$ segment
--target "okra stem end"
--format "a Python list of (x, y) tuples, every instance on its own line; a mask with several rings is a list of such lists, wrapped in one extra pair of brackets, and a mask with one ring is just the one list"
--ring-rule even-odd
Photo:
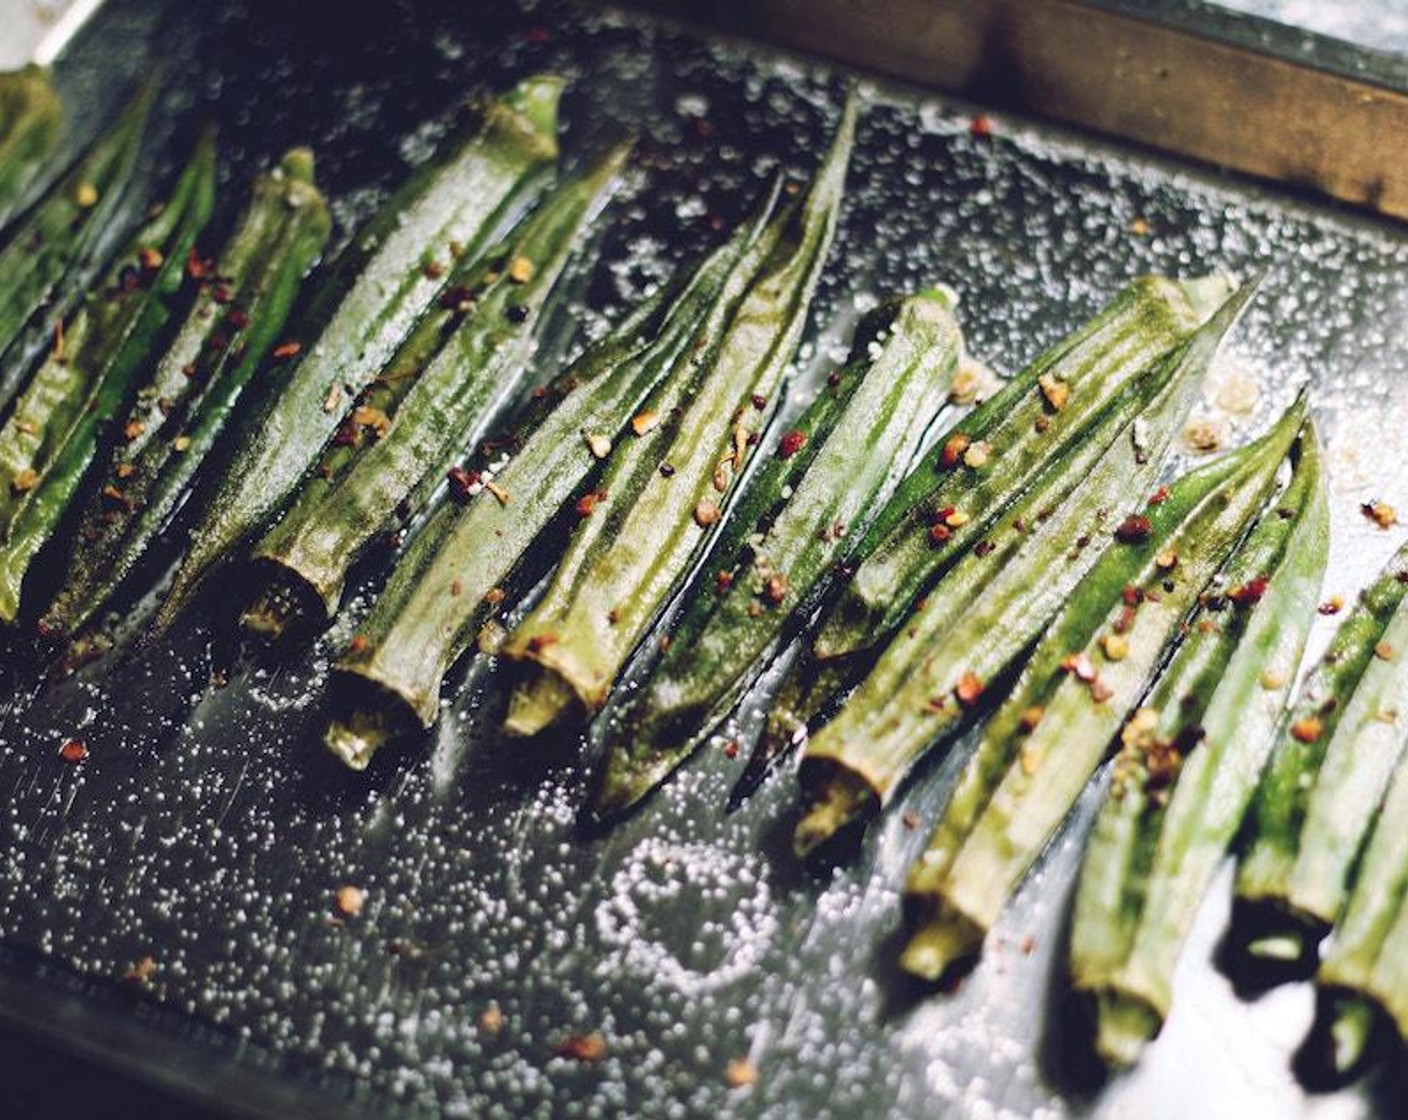
[(520, 737), (531, 737), (567, 718), (569, 714), (581, 702), (570, 685), (557, 671), (541, 670), (515, 688), (510, 698), (508, 712), (503, 727), (508, 734)]
[(912, 934), (899, 956), (899, 966), (908, 974), (918, 979), (935, 984), (945, 981), (957, 971), (975, 961), (981, 949), (985, 933), (976, 923), (961, 914), (944, 911), (929, 916)]
[(1332, 1090), (1354, 1080), (1380, 1057), (1391, 1034), (1383, 1015), (1373, 1003), (1352, 992), (1321, 989), (1315, 1020), (1306, 1039), (1296, 1054), (1294, 1062), (1297, 1075), (1307, 1087), (1316, 1090)]
[(380, 713), (357, 710), (346, 717), (334, 720), (324, 732), (324, 744), (330, 752), (352, 770), (359, 772), (365, 770), (373, 754), (387, 741), (389, 734), (387, 722)]
[(873, 792), (845, 779), (829, 783), (823, 790), (821, 799), (814, 801), (796, 827), (793, 842), (794, 851), (798, 859), (807, 859), (841, 836), (859, 830), (879, 808)]
[(1138, 1059), (1147, 1043), (1156, 1036), (1162, 1024), (1162, 1017), (1146, 1001), (1116, 990), (1105, 990), (1096, 995), (1095, 1051), (1107, 1066), (1118, 1068), (1132, 1066)]

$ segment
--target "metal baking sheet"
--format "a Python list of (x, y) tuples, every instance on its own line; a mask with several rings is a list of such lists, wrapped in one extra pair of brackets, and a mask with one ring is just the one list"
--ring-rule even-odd
[[(233, 604), (210, 601), (169, 641), (110, 657), (62, 683), (42, 684), (19, 642), (4, 653), (0, 738), (0, 1017), (223, 1111), (398, 1111), (456, 1116), (1311, 1116), (1391, 1115), (1405, 1088), (1401, 1064), (1337, 1095), (1307, 1096), (1286, 1061), (1310, 1019), (1305, 985), (1241, 1001), (1211, 962), (1228, 903), (1225, 880), (1211, 896), (1181, 968), (1175, 1014), (1134, 1073), (1101, 1086), (1080, 1067), (1062, 1009), (1062, 939), (1076, 857), (1100, 788), (1095, 785), (992, 936), (984, 962), (954, 993), (926, 994), (903, 985), (893, 969), (899, 884), (967, 749), (962, 743), (926, 768), (853, 859), (826, 873), (804, 872), (788, 856), (795, 783), (784, 772), (733, 816), (722, 805), (740, 766), (720, 745), (756, 729), (764, 693), (645, 810), (605, 838), (582, 835), (575, 818), (594, 744), (574, 736), (526, 745), (497, 738), (502, 679), (487, 662), (461, 673), (436, 733), (381, 754), (364, 776), (341, 772), (317, 746), (326, 663), (365, 609), (364, 594), (306, 657), (238, 661), (224, 687), (211, 687), (212, 621)], [(1008, 372), (1095, 310), (1125, 279), (1143, 272), (1270, 271), (1220, 373), (1223, 383), (1255, 378), (1262, 393), (1252, 416), (1225, 416), (1230, 440), (1244, 438), (1308, 378), (1330, 454), (1334, 531), (1330, 592), (1350, 597), (1400, 540), (1363, 519), (1359, 503), (1380, 497), (1407, 511), (1408, 236), (1402, 227), (1178, 165), (1009, 115), (993, 114), (991, 138), (969, 131), (978, 106), (863, 77), (866, 104), (844, 217), (797, 372), (802, 387), (840, 358), (848, 325), (879, 295), (941, 280), (958, 289), (970, 347)], [(804, 176), (836, 118), (849, 75), (835, 66), (560, 0), (358, 6), (249, 2), (215, 7), (112, 0), (59, 63), (58, 78), (72, 97), (100, 107), (160, 61), (173, 113), (218, 118), (232, 192), (288, 144), (312, 142), (344, 226), (367, 214), (408, 164), (423, 156), (456, 101), (545, 66), (567, 74), (565, 150), (574, 163), (625, 131), (639, 137), (638, 170), (550, 324), (539, 365), (544, 376), (630, 302), (744, 215), (779, 167)], [(595, 1032), (607, 1041), (603, 1060), (584, 1064), (556, 1055), (567, 1036)], [(333, 893), (346, 883), (367, 891), (357, 920), (334, 921)], [(761, 1074), (753, 1088), (729, 1088), (727, 1063), (746, 1056)], [(80, 767), (59, 760), (58, 744), (78, 735), (91, 751)], [(503, 1013), (497, 1033), (479, 1022), (491, 1004)], [(125, 978), (149, 957), (145, 983)], [(134, 626), (150, 603), (127, 604)]]

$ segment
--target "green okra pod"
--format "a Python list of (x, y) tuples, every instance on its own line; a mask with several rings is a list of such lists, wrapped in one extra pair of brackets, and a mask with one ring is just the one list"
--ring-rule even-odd
[(791, 621), (804, 616), (852, 533), (862, 533), (868, 516), (896, 485), (949, 392), (963, 351), (950, 292), (934, 289), (880, 308), (858, 332), (850, 361), (832, 376), (794, 427), (781, 436), (776, 454), (750, 483), (704, 567), (694, 581), (666, 652), (634, 698), (608, 748), (605, 772), (592, 804), (597, 817), (610, 817), (640, 800), (690, 754), (733, 704)]
[(186, 258), (213, 209), (216, 178), (214, 147), (208, 134), (201, 138), (163, 207), (136, 234), (72, 316), (65, 331), (28, 382), (0, 433), (0, 620), (12, 624), (20, 614), (22, 589), (36, 554), (54, 536), (98, 449), (101, 425), (123, 407), (148, 354), (176, 309)]
[[(488, 259), (451, 287), (449, 305), (423, 319), (412, 340), (431, 329), (443, 342), (430, 359), (397, 357), (347, 420), (348, 436), (305, 483), (294, 504), (253, 549), (265, 584), (244, 616), (245, 629), (268, 636), (284, 632), (291, 610), (306, 623), (322, 624), (336, 612), (348, 570), (368, 544), (423, 507), (462, 449), (477, 442), (494, 411), (514, 393), (529, 363), (533, 336), (541, 311), (583, 230), (615, 189), (629, 149), (621, 146), (581, 176), (554, 191)], [(357, 425), (359, 411), (371, 424)]]
[(779, 398), (785, 371), (798, 345), (815, 286), (834, 234), (854, 132), (856, 103), (850, 98), (836, 136), (804, 200), (774, 221), (756, 243), (760, 273), (734, 314), (720, 320), (711, 345), (695, 354), (656, 390), (637, 427), (638, 436), (612, 454), (594, 498), (592, 515), (583, 518), (543, 599), (513, 633), (502, 651), (528, 668), (530, 675), (513, 693), (506, 727), (515, 734), (533, 734), (565, 715), (575, 704), (589, 713), (600, 708), (628, 656), (716, 532), (725, 505), (752, 452), (752, 442)]
[(1406, 545), (1366, 591), (1338, 630), (1321, 662), (1308, 676), (1280, 733), (1248, 818), (1236, 880), (1231, 941), (1242, 968), (1255, 968), (1271, 979), (1307, 974), (1314, 966), (1317, 945), (1339, 913), (1350, 884), (1350, 875), (1403, 744), (1403, 732), (1384, 716), (1408, 706), (1408, 658), (1381, 655), (1408, 648), (1408, 549)]
[[(1037, 358), (946, 434), (894, 493), (853, 551), (853, 573), (826, 606), (811, 650), (798, 659), (782, 684), (764, 733), (741, 786), (753, 788), (786, 748), (820, 723), (844, 693), (858, 682), (925, 591), (1000, 520), (1005, 512), (1048, 464), (1083, 443), (1131, 382), (1161, 360), (1231, 294), (1226, 277), (1214, 276), (1185, 282), (1146, 276), (1125, 287), (1097, 316)], [(949, 526), (939, 513), (960, 510), (967, 520)]]
[[(186, 268), (198, 285), (192, 305), (131, 406), (97, 491), (87, 505), (60, 591), (41, 621), (52, 632), (73, 632), (89, 621), (136, 567), (155, 537), (166, 527), (269, 350), (277, 344), (302, 284), (321, 253), (331, 230), (330, 212), (313, 181), (313, 157), (307, 149), (292, 149), (275, 170), (258, 178), (237, 227), (213, 260), (194, 255)], [(283, 342), (281, 350), (296, 350), (296, 343)]]
[(61, 102), (46, 68), (31, 64), (21, 69), (0, 74), (0, 231), (4, 228), (22, 205), (30, 189), (54, 153), (61, 135), (63, 115)]
[(1178, 480), (1161, 503), (1120, 523), (1109, 547), (1052, 621), (1012, 693), (998, 709), (962, 773), (928, 845), (907, 876), (905, 898), (913, 929), (899, 959), (906, 972), (934, 981), (975, 956), (1000, 909), (1063, 822), (1179, 634), (1179, 627), (1274, 490), (1275, 475), (1306, 417), (1302, 399), (1260, 440)]
[(118, 248), (124, 200), (132, 182), (153, 99), (153, 87), (143, 87), (110, 131), (92, 146), (66, 174), (54, 183), (16, 225), (10, 228), (0, 254), (0, 404), (7, 404), (38, 353), (35, 338), (47, 332), (30, 330), (44, 320), (44, 327), (58, 332), (58, 326), (108, 252)]
[(1329, 514), (1320, 453), (1312, 424), (1307, 422), (1295, 451), (1294, 473), (1286, 490), (1233, 554), (1187, 628), (1187, 635), (1151, 693), (1124, 727), (1109, 790), (1085, 849), (1076, 897), (1069, 961), (1073, 987), (1089, 996), (1095, 1013), (1096, 1050), (1109, 1064), (1131, 1064), (1170, 1012), (1174, 966), (1201, 901), (1244, 816), (1272, 746), (1315, 612), (1327, 560)]
[[(953, 566), (879, 655), (873, 667), (834, 719), (807, 743), (799, 775), (810, 808), (797, 827), (794, 846), (802, 856), (874, 815), (888, 801), (915, 764), (934, 746), (950, 737), (962, 723), (969, 704), (950, 702), (983, 687), (1013, 667), (1107, 547), (1112, 513), (1152, 490), (1173, 439), (1201, 389), (1208, 366), (1252, 291), (1245, 287), (1188, 340), (1136, 380), (1066, 457), (1054, 461), (1008, 510), (1003, 520)], [(967, 512), (959, 505), (938, 521), (945, 528)]]
[(340, 424), (341, 411), (325, 407), (333, 394), (357, 394), (372, 381), (447, 287), (449, 262), (459, 256), (479, 256), (507, 221), (537, 195), (557, 155), (556, 116), (561, 80), (539, 75), (483, 109), (473, 130), (411, 179), (353, 244), (348, 264), (335, 264), (307, 316), (309, 344), (279, 379), (279, 389), (246, 418), (235, 463), (217, 487), (191, 534), (191, 546), (155, 621), (158, 630), (170, 623), (214, 566), (234, 554), (282, 507)]
[(478, 493), (442, 505), (410, 543), (353, 642), (336, 663), (334, 674), (340, 710), (325, 735), (329, 749), (354, 770), (365, 767), (376, 749), (391, 736), (431, 725), (437, 716), (443, 677), (523, 583), (530, 554), (573, 496), (585, 491), (616, 443), (634, 437), (629, 423), (652, 388), (705, 339), (711, 309), (738, 305), (757, 267), (747, 252), (773, 211), (774, 193), (755, 220), (706, 257), (683, 282), (657, 292), (554, 381), (520, 426), (527, 432), (519, 449), (494, 475), (496, 494), (479, 485)]
[[(1402, 824), (1408, 817), (1408, 768), (1401, 755), (1355, 875), (1353, 885), (1315, 977), (1320, 1006), (1316, 1022), (1297, 1061), (1312, 1082), (1337, 1084), (1351, 1077), (1387, 1049), (1386, 1043), (1408, 1039), (1408, 906), (1408, 831)], [(1408, 650), (1385, 651), (1394, 660), (1408, 658)]]

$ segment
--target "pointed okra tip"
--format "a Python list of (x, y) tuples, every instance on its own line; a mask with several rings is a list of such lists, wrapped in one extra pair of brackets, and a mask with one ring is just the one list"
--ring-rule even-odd
[(1382, 1012), (1373, 1002), (1352, 992), (1334, 989), (1320, 989), (1316, 1015), (1309, 1033), (1294, 1057), (1293, 1064), (1298, 1079), (1312, 1091), (1329, 1091), (1340, 1088), (1354, 1080), (1385, 1055), (1394, 1032)]
[(315, 158), (313, 150), (306, 146), (299, 146), (288, 150), (281, 158), (278, 165), (278, 170), (286, 179), (311, 185), (315, 180)]
[(517, 685), (510, 696), (508, 711), (504, 723), (504, 730), (512, 736), (524, 738), (534, 736), (567, 719), (581, 703), (571, 685), (556, 671), (541, 668)]
[(559, 103), (566, 81), (560, 76), (548, 73), (539, 73), (525, 79), (502, 97), (504, 104), (527, 119), (535, 130), (547, 136), (555, 136), (557, 131)]

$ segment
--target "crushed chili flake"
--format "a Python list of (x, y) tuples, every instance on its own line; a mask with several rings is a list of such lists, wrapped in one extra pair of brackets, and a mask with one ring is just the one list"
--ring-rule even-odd
[(1032, 706), (1025, 709), (1021, 714), (1019, 724), (1022, 730), (1029, 733), (1036, 728), (1044, 716), (1044, 709), (1039, 706)]
[(497, 605), (506, 599), (506, 592), (501, 588), (496, 586), (488, 591), (484, 597), (484, 601), (491, 605)]
[(342, 918), (354, 918), (360, 915), (365, 905), (366, 895), (362, 889), (353, 885), (343, 885), (336, 890), (334, 901), (334, 909)]
[(474, 298), (473, 293), (468, 287), (461, 285), (454, 285), (440, 295), (438, 302), (441, 309), (462, 313), (468, 312), (472, 307)]
[(119, 489), (112, 485), (106, 485), (101, 492), (102, 497), (110, 503), (119, 506), (125, 506), (127, 501), (125, 494)]
[(753, 1062), (745, 1058), (736, 1058), (729, 1061), (725, 1073), (725, 1080), (730, 1089), (737, 1089), (755, 1085), (759, 1079), (759, 1071)]
[(1381, 501), (1376, 500), (1361, 504), (1361, 511), (1365, 517), (1382, 529), (1388, 529), (1397, 524), (1397, 515), (1393, 507)]
[(751, 397), (751, 402), (754, 408), (761, 411), (766, 407), (767, 402), (767, 398), (760, 394), (756, 394)]
[(76, 738), (67, 740), (59, 747), (58, 754), (63, 761), (72, 764), (77, 764), (87, 760), (89, 753), (85, 741)]
[(1312, 743), (1319, 739), (1323, 731), (1323, 723), (1315, 717), (1307, 717), (1295, 721), (1290, 728), (1290, 732), (1293, 738), (1302, 743)]
[(716, 575), (716, 590), (721, 593), (728, 591), (732, 587), (735, 577), (733, 572), (729, 570), (719, 570)]
[(951, 510), (944, 516), (944, 524), (950, 528), (955, 529), (961, 527), (966, 524), (971, 520), (970, 515), (960, 510)]
[(605, 491), (597, 490), (584, 495), (575, 504), (575, 512), (581, 517), (586, 517), (591, 515), (596, 507), (605, 497)]
[(607, 1051), (606, 1041), (600, 1033), (595, 1032), (587, 1035), (570, 1035), (558, 1047), (556, 1051), (557, 1056), (587, 1063), (594, 1063), (604, 1058)]
[(952, 531), (946, 526), (941, 523), (931, 526), (929, 533), (931, 543), (938, 544), (947, 540), (952, 536)]
[(907, 830), (912, 831), (916, 829), (920, 822), (917, 814), (911, 810), (907, 810), (902, 815), (901, 820), (902, 824)]
[(1237, 606), (1247, 608), (1253, 606), (1263, 598), (1269, 585), (1269, 580), (1262, 575), (1233, 588), (1228, 593), (1228, 598)]
[(1168, 500), (1170, 496), (1170, 489), (1166, 486), (1160, 486), (1154, 492), (1148, 500), (1148, 506), (1152, 507), (1157, 506)]
[(732, 759), (738, 758), (739, 750), (739, 745), (736, 740), (730, 739), (723, 744), (723, 752), (727, 758)]
[(645, 410), (633, 417), (631, 421), (631, 428), (637, 436), (644, 436), (659, 426), (660, 418), (655, 411)]
[(991, 118), (985, 114), (977, 114), (970, 120), (969, 131), (971, 136), (977, 139), (989, 139), (993, 134), (993, 124)]
[(462, 594), (463, 588), (462, 582), (458, 579), (451, 580), (449, 592), (452, 597), (458, 597)]
[(1317, 610), (1319, 614), (1328, 616), (1337, 614), (1343, 608), (1343, 600), (1341, 596), (1337, 595), (1333, 595), (1327, 600), (1318, 605)]
[(125, 973), (123, 978), (127, 983), (140, 985), (145, 984), (149, 981), (157, 966), (155, 959), (150, 956), (145, 956), (139, 960)]
[(782, 459), (788, 459), (797, 453), (806, 445), (808, 437), (805, 432), (795, 429), (784, 433), (779, 442), (778, 457)]
[(977, 543), (974, 547), (974, 553), (979, 557), (985, 557), (994, 551), (996, 546), (993, 542), (986, 540)]
[(530, 653), (537, 653), (559, 641), (558, 636), (550, 632), (532, 636), (529, 641), (528, 648)]
[(1394, 653), (1392, 645), (1386, 641), (1381, 641), (1374, 646), (1374, 655), (1381, 660), (1388, 661), (1392, 661)]
[(1103, 703), (1111, 698), (1114, 694), (1112, 689), (1098, 678), (1090, 682), (1089, 687), (1092, 698), (1098, 703)]
[(975, 705), (982, 695), (984, 686), (980, 678), (969, 670), (961, 676), (955, 688), (955, 695), (962, 706), (966, 708), (970, 708)]
[(764, 594), (768, 601), (775, 605), (780, 605), (786, 597), (791, 587), (785, 573), (772, 573), (765, 582)]
[(226, 284), (221, 283), (216, 285), (211, 292), (211, 298), (218, 304), (224, 305), (230, 302), (233, 298), (233, 293), (230, 287)]
[(457, 466), (450, 469), (446, 475), (450, 494), (453, 500), (463, 503), (471, 499), (474, 494), (474, 488), (480, 483), (481, 479), (479, 472), (466, 470), (463, 466)]
[(1152, 525), (1148, 517), (1135, 514), (1125, 518), (1115, 530), (1114, 536), (1117, 541), (1127, 544), (1142, 544), (1147, 542), (1152, 535)]
[(426, 278), (433, 280), (439, 279), (444, 276), (446, 270), (444, 265), (432, 259), (425, 262), (423, 266), (423, 273)]
[(1129, 641), (1119, 632), (1103, 635), (1101, 642), (1102, 651), (1108, 660), (1115, 662), (1122, 661), (1129, 655)]
[(353, 637), (349, 643), (347, 649), (349, 653), (356, 654), (365, 651), (368, 647), (368, 640), (362, 635), (358, 634)]
[(1080, 681), (1088, 683), (1096, 679), (1096, 672), (1093, 662), (1085, 651), (1066, 655), (1060, 663), (1060, 668), (1075, 675)]
[(237, 307), (231, 311), (228, 316), (228, 321), (233, 329), (237, 330), (241, 330), (247, 327), (249, 323), (249, 318), (247, 313)]
[(295, 357), (302, 351), (301, 343), (294, 341), (285, 341), (275, 346), (271, 352), (273, 358), (282, 361)]
[(1070, 388), (1067, 383), (1054, 377), (1049, 373), (1041, 375), (1038, 380), (1039, 387), (1049, 406), (1055, 411), (1060, 411), (1069, 400)]
[(135, 464), (128, 462), (118, 463), (115, 469), (116, 478), (121, 479), (125, 479), (131, 476), (136, 470)]
[(721, 512), (717, 504), (708, 499), (703, 499), (696, 505), (693, 516), (696, 523), (701, 527), (708, 527), (718, 522), (721, 516)]
[(142, 247), (138, 253), (138, 262), (141, 268), (151, 274), (161, 268), (165, 261), (164, 255), (157, 249), (153, 247)]
[(495, 1037), (501, 1033), (505, 1025), (505, 1017), (497, 1003), (491, 1002), (480, 1014), (476, 1021), (478, 1031), (483, 1035), (490, 1037)]
[(185, 271), (189, 277), (196, 280), (201, 280), (210, 275), (213, 270), (213, 262), (201, 256), (196, 248), (192, 247), (188, 252)]
[(961, 461), (971, 442), (968, 436), (957, 432), (946, 441), (940, 455), (940, 465), (946, 468), (956, 467)]
[(131, 420), (123, 427), (123, 435), (126, 440), (131, 441), (136, 439), (144, 433), (146, 429), (145, 423), (139, 420)]
[(494, 496), (497, 501), (502, 505), (507, 505), (509, 501), (510, 496), (507, 490), (492, 481), (485, 482), (485, 489)]
[(520, 255), (513, 258), (507, 268), (508, 278), (516, 283), (526, 283), (531, 280), (535, 272), (534, 264), (529, 258)]
[(17, 495), (25, 493), (33, 489), (39, 483), (39, 474), (32, 468), (25, 468), (15, 474), (11, 481), (10, 488), (13, 493)]

